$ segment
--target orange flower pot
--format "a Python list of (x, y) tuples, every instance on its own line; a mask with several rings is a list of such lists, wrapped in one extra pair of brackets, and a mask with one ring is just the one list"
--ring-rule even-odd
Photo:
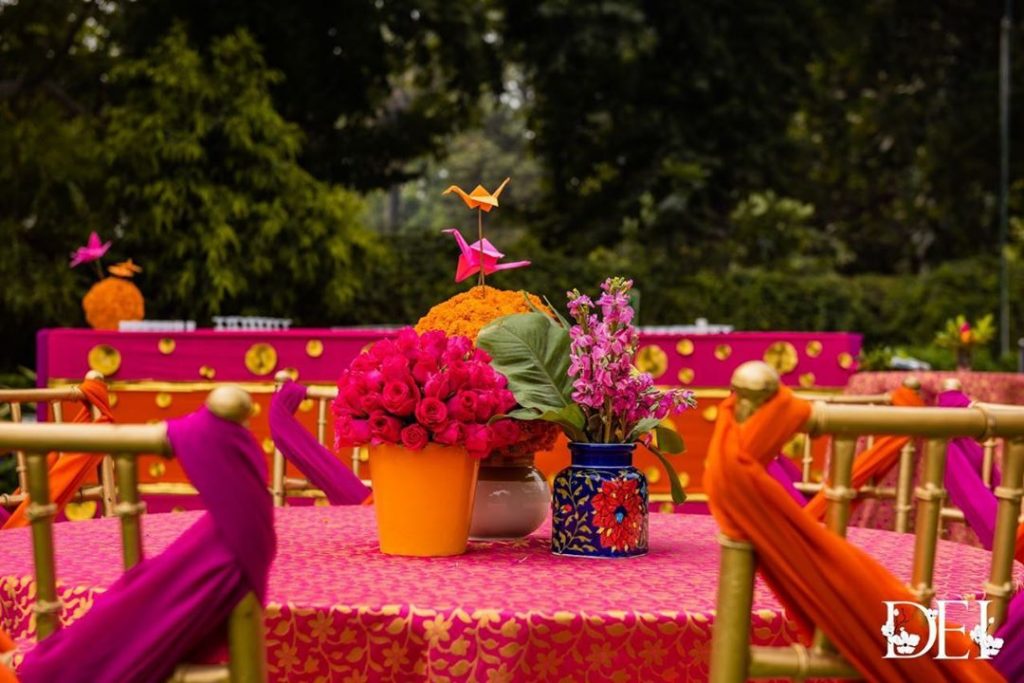
[(462, 447), (450, 447), (432, 443), (420, 451), (411, 451), (399, 445), (383, 444), (369, 448), (373, 492), (381, 551), (386, 554), (431, 557), (458, 555), (466, 550), (480, 460), (471, 456)]

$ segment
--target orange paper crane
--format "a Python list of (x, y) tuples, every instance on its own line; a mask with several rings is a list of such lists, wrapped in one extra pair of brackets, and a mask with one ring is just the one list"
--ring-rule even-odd
[(479, 184), (468, 194), (457, 185), (453, 185), (446, 189), (442, 194), (447, 194), (454, 192), (460, 196), (469, 209), (477, 208), (486, 213), (492, 209), (498, 207), (498, 198), (505, 187), (510, 181), (510, 178), (506, 178), (496, 190), (492, 194)]

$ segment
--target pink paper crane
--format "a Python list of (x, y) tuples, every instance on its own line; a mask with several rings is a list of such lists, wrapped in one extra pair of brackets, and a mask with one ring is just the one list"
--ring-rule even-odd
[(496, 249), (486, 238), (469, 245), (457, 229), (448, 229), (443, 231), (454, 236), (459, 246), (461, 253), (458, 262), (455, 281), (460, 282), (477, 272), (488, 275), (498, 271), (512, 269), (530, 265), (530, 261), (521, 261), (505, 263), (497, 263), (505, 255)]
[(78, 248), (72, 255), (70, 265), (73, 268), (80, 264), (98, 260), (108, 251), (112, 243), (110, 241), (101, 244), (101, 239), (94, 230), (90, 235), (86, 246)]

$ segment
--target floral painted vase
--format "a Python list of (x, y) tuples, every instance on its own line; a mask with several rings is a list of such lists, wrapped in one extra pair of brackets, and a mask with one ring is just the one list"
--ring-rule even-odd
[(552, 515), (552, 553), (560, 555), (602, 558), (620, 558), (640, 556), (648, 553), (648, 483), (642, 472), (632, 466), (633, 443), (621, 444), (570, 443), (571, 465), (557, 474), (553, 482)]

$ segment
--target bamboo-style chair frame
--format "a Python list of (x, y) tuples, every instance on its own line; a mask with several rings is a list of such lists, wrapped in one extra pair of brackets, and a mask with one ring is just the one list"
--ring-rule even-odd
[[(45, 403), (50, 405), (53, 417), (53, 423), (59, 424), (63, 423), (63, 402), (81, 402), (85, 396), (76, 384), (64, 387), (29, 389), (8, 389), (0, 390), (0, 404), (4, 403), (9, 404), (11, 413), (11, 423), (20, 424), (22, 420), (22, 405), (26, 403)], [(75, 501), (98, 500), (102, 502), (103, 516), (113, 516), (117, 502), (113, 459), (109, 454), (104, 456), (100, 466), (99, 486), (84, 486), (76, 494)], [(0, 506), (18, 505), (26, 498), (28, 489), (27, 464), (25, 453), (21, 450), (15, 450), (16, 468), (20, 493), (0, 494)], [(84, 378), (103, 382), (105, 377), (97, 371), (89, 371)], [(100, 417), (99, 410), (92, 406), (91, 411), (93, 422)]]
[[(988, 630), (993, 633), (1005, 620), (1012, 589), (1015, 537), (1024, 489), (1024, 408), (974, 406), (969, 408), (897, 407), (828, 404), (816, 401), (805, 428), (812, 435), (832, 434), (837, 441), (825, 488), (828, 502), (825, 526), (844, 538), (854, 492), (849, 488), (856, 437), (864, 433), (906, 435), (926, 438), (924, 479), (914, 491), (918, 502), (912, 575), (909, 587), (921, 603), (929, 605), (934, 596), (933, 577), (943, 497), (947, 439), (956, 436), (1006, 439), (1002, 486), (996, 488), (998, 507), (989, 580), (984, 587), (993, 621)], [(799, 681), (809, 677), (862, 678), (858, 671), (842, 658), (821, 631), (816, 631), (811, 650), (799, 644), (787, 647), (752, 646), (749, 641), (756, 560), (754, 545), (720, 535), (721, 554), (716, 619), (713, 629), (710, 677), (711, 683), (738, 683), (753, 678), (793, 677)], [(733, 388), (737, 395), (736, 416), (741, 423), (778, 391), (779, 376), (766, 364), (755, 362), (742, 365), (733, 376)]]
[[(310, 484), (305, 478), (286, 477), (286, 460), (280, 450), (275, 446), (272, 463), (271, 480), (271, 491), (275, 507), (283, 507), (287, 505), (287, 496), (292, 495), (320, 498), (324, 498), (324, 493)], [(327, 447), (326, 438), (327, 416), (329, 411), (329, 403), (339, 396), (337, 387), (307, 386), (307, 400), (315, 400), (317, 407), (316, 434), (317, 442)], [(359, 447), (353, 447), (351, 461), (352, 471), (359, 477), (361, 463)], [(275, 385), (278, 390), (291, 377), (287, 371), (280, 371), (275, 376)]]
[[(44, 639), (56, 630), (61, 606), (57, 595), (54, 554), (53, 523), (56, 507), (50, 500), (49, 483), (47, 473), (47, 451), (112, 452), (120, 498), (113, 513), (121, 519), (122, 547), (125, 571), (134, 566), (142, 559), (141, 517), (146, 505), (139, 500), (137, 457), (142, 454), (157, 454), (167, 458), (173, 457), (165, 423), (145, 425), (15, 424), (0, 424), (0, 447), (25, 450), (27, 484), (31, 502), (26, 513), (31, 525), (36, 587), (35, 611), (38, 640)], [(228, 621), (229, 665), (180, 665), (168, 683), (211, 683), (215, 681), (229, 681), (233, 683), (262, 683), (266, 681), (266, 661), (262, 607), (254, 593), (249, 593), (233, 609)], [(212, 391), (206, 402), (208, 409), (220, 417), (240, 423), (249, 417), (252, 407), (250, 395), (236, 387), (225, 386)]]
[[(912, 507), (912, 494), (914, 474), (915, 444), (911, 440), (901, 451), (897, 467), (897, 484), (895, 488), (881, 486), (872, 481), (857, 489), (857, 498), (894, 499), (896, 512), (893, 530), (905, 534), (909, 529), (909, 520)], [(856, 395), (837, 394), (824, 396), (796, 393), (799, 397), (812, 401), (821, 401), (834, 405), (866, 405), (887, 406), (891, 405), (891, 393)], [(811, 469), (813, 464), (812, 443), (812, 435), (805, 432), (801, 462), (801, 481), (794, 483), (794, 487), (803, 493), (816, 494), (823, 488), (823, 483), (811, 481)], [(902, 384), (906, 387), (919, 392), (921, 387), (920, 383), (915, 377), (908, 377)], [(870, 448), (874, 442), (874, 434), (867, 434), (865, 438), (865, 448)], [(828, 444), (832, 450), (831, 455), (835, 457), (835, 440)]]

